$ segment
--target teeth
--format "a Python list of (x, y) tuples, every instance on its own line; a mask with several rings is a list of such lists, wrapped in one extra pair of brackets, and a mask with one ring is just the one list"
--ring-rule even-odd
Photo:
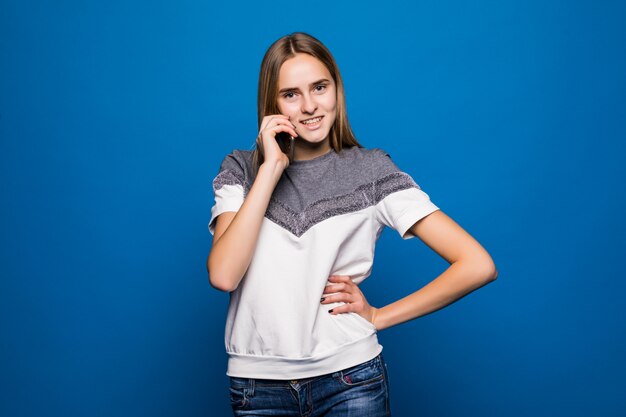
[(317, 117), (317, 118), (307, 120), (302, 122), (304, 124), (312, 124), (316, 123), (321, 120), (321, 117)]

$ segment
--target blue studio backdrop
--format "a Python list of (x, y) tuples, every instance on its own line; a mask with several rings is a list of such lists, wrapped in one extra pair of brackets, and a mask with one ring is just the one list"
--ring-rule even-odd
[[(335, 55), (344, 78), (350, 121), (361, 144), (385, 149), (399, 167), (410, 174), (438, 206), (477, 239), (494, 258), (499, 279), (442, 310), (379, 332), (389, 368), (392, 412), (398, 416), (623, 416), (626, 412), (626, 329), (622, 299), (626, 285), (620, 261), (624, 251), (626, 123), (626, 7), (623, 1), (513, 1), (319, 2), (110, 1), (106, 2), (3, 0), (0, 5), (0, 298), (0, 416), (231, 416), (223, 334), (229, 295), (210, 287), (204, 263), (212, 241), (207, 226), (213, 201), (211, 182), (223, 157), (234, 149), (252, 149), (256, 135), (256, 93), (259, 64), (266, 49), (279, 36), (301, 30), (320, 38)], [(418, 239), (405, 241), (388, 228), (378, 242), (373, 273), (361, 286), (371, 305), (382, 307), (419, 289), (446, 269), (448, 264)]]

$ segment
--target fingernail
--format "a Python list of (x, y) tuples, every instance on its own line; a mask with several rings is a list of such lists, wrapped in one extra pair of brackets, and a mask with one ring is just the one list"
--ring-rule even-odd
[(325, 299), (325, 297), (323, 297), (319, 300), (322, 301), (326, 300)]
[(333, 309), (332, 309), (327, 312), (331, 313), (333, 312)]

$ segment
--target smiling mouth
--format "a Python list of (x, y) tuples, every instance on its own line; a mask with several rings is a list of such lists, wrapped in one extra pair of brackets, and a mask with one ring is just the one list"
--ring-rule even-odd
[(319, 116), (317, 117), (308, 119), (301, 121), (302, 124), (307, 125), (313, 125), (321, 121), (323, 117), (324, 116)]

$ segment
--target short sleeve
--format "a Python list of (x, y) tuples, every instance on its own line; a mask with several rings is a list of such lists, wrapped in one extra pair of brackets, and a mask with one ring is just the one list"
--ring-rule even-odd
[(377, 148), (378, 155), (376, 164), (382, 173), (374, 183), (376, 203), (376, 219), (382, 225), (390, 227), (397, 231), (404, 240), (416, 237), (409, 230), (416, 222), (435, 211), (440, 209), (430, 199), (429, 195), (423, 191), (410, 175), (400, 170), (391, 159), (387, 153)]
[(211, 209), (211, 217), (208, 226), (209, 231), (213, 236), (215, 231), (216, 218), (221, 214), (225, 212), (234, 212), (238, 211), (243, 203), (245, 196), (245, 173), (240, 161), (236, 157), (233, 152), (225, 157), (221, 164), (219, 172), (213, 180), (212, 184), (214, 196), (214, 203)]

